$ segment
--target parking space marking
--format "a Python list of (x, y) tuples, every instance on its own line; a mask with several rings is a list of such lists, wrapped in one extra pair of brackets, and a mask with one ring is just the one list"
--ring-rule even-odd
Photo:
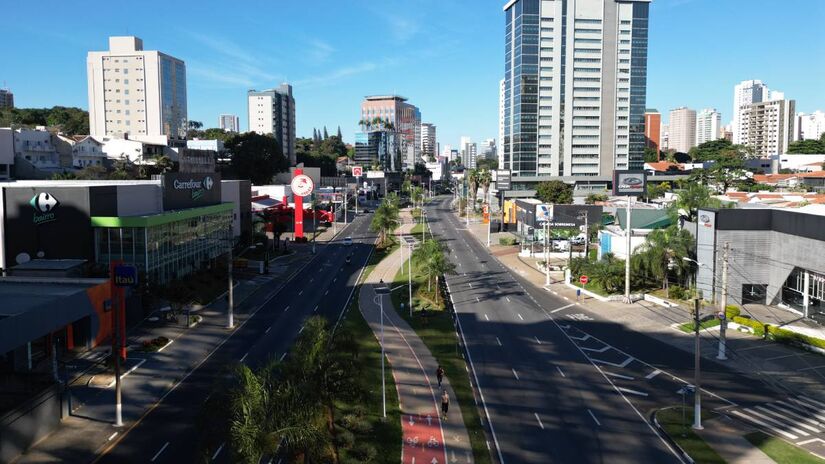
[(566, 376), (562, 370), (559, 366), (556, 366), (558, 371), (562, 376), (562, 377), (566, 377)]
[(588, 413), (589, 413), (591, 417), (599, 427), (601, 424), (599, 420), (596, 417), (592, 410), (588, 409)]
[(585, 347), (581, 347), (582, 350), (585, 350), (591, 352), (599, 353), (603, 353), (612, 348), (612, 346), (608, 345), (598, 349)]
[(623, 368), (630, 364), (635, 358), (631, 357), (627, 357), (623, 362), (619, 364), (604, 360), (596, 359), (591, 357), (591, 361), (602, 364), (610, 365), (616, 367)]
[(623, 392), (640, 396), (647, 397), (648, 395), (647, 393), (622, 387), (617, 387), (618, 390)]
[(661, 373), (661, 371), (657, 369), (654, 370), (654, 371), (644, 377), (649, 380), (652, 379)]
[(602, 370), (605, 374), (613, 377), (618, 378), (625, 380), (629, 380), (631, 381), (636, 379), (633, 377), (615, 373), (604, 370)]

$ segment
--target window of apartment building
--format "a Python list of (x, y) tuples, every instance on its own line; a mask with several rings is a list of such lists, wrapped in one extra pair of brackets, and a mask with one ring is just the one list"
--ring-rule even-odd
[(598, 58), (583, 58), (577, 57), (575, 58), (574, 59), (574, 63), (600, 63), (602, 59)]
[(630, 30), (626, 30), (622, 29), (624, 30), (620, 30), (620, 34), (623, 35), (628, 35), (632, 32)]
[(623, 39), (618, 42), (622, 45), (628, 45), (630, 44), (630, 40), (624, 39)]
[(584, 19), (576, 18), (575, 21), (576, 24), (600, 24), (603, 22), (599, 19)]
[(631, 21), (629, 20), (623, 20), (619, 23), (622, 25), (630, 25), (631, 23)]
[(601, 33), (601, 29), (587, 28), (576, 28), (573, 30), (577, 33)]
[(576, 43), (580, 43), (585, 44), (589, 43), (594, 44), (601, 44), (601, 39), (589, 38), (580, 38), (576, 37), (575, 40)]
[(619, 62), (619, 64), (630, 64), (630, 60), (628, 59), (620, 59)]
[(581, 72), (600, 72), (601, 70), (600, 68), (596, 68), (586, 67), (588, 68), (582, 67), (574, 67), (574, 71)]

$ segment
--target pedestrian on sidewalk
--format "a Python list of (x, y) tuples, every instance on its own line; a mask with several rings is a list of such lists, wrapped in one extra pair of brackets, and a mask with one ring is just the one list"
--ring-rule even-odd
[(445, 371), (441, 365), (439, 365), (436, 371), (436, 373), (439, 389), (442, 385), (442, 382), (444, 374)]
[(447, 415), (450, 401), (449, 396), (446, 390), (444, 388), (443, 393), (441, 399), (442, 403), (441, 406), (443, 418), (443, 420), (447, 420)]

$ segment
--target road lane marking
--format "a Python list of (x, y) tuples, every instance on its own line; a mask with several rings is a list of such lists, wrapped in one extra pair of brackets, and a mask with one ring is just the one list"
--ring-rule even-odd
[(520, 315), (522, 314), (518, 313), (517, 314), (519, 318), (519, 319), (523, 321), (525, 319)]
[(595, 422), (598, 426), (602, 426), (601, 425), (600, 421), (596, 418), (595, 414), (589, 409), (588, 408), (588, 413), (589, 413), (591, 417)]
[(569, 298), (565, 296), (563, 296), (564, 299), (568, 301), (569, 301)]
[(617, 387), (618, 390), (623, 392), (640, 396), (647, 397), (648, 395), (647, 393), (622, 387)]
[(591, 358), (591, 361), (594, 362), (609, 365), (616, 367), (623, 368), (630, 364), (634, 359), (633, 357), (627, 357), (623, 362), (619, 364), (608, 361)]
[(215, 452), (212, 457), (212, 461), (214, 461), (221, 452), (225, 444), (226, 443), (222, 443)]
[(114, 432), (107, 440), (108, 441), (110, 441), (114, 438), (120, 433), (118, 432)]
[(584, 350), (597, 353), (603, 353), (608, 350), (612, 348), (611, 346), (607, 345), (603, 347), (598, 349), (585, 347), (581, 347), (582, 350)]
[(333, 283), (337, 282), (337, 278), (336, 276), (333, 280)]
[(303, 294), (303, 290), (304, 289), (300, 290), (298, 294), (299, 296)]
[(603, 369), (603, 373), (610, 376), (626, 380), (635, 380), (635, 378), (633, 377), (620, 374), (618, 374), (604, 370)]
[(279, 361), (283, 361), (283, 360), (287, 354), (286, 351), (279, 359)]
[(169, 444), (168, 440), (154, 456), (150, 461), (150, 462), (154, 462), (162, 453), (168, 446)]
[(326, 290), (324, 294), (324, 295), (328, 295), (329, 291), (330, 290)]
[(536, 418), (541, 429), (544, 430), (545, 427), (544, 426), (540, 418), (537, 413), (534, 413), (534, 415)]
[(317, 312), (318, 308), (319, 310), (319, 305), (316, 305), (313, 310), (313, 312)]
[(269, 327), (265, 330), (265, 334), (268, 333), (270, 332), (268, 331), (270, 331), (272, 327), (271, 326)]
[(538, 337), (535, 337), (535, 339), (537, 343), (537, 344), (541, 345), (542, 343)]
[(512, 302), (511, 301), (509, 297), (505, 297), (508, 302)]
[(567, 305), (550, 311), (550, 313), (555, 313), (563, 310), (568, 308), (572, 306), (574, 306), (574, 304), (569, 304)]
[(473, 285), (470, 283), (467, 284), (470, 286), (468, 287), (473, 288)]
[(797, 436), (780, 429), (774, 427), (766, 423), (755, 418), (749, 416), (737, 410), (733, 410), (730, 412), (750, 422), (754, 423), (774, 432), (784, 436), (792, 440), (795, 440), (799, 438)]
[(562, 370), (559, 366), (556, 366), (558, 371), (562, 376), (562, 377), (566, 377), (566, 376)]
[(302, 326), (298, 333), (299, 334), (301, 334), (305, 328), (305, 326)]
[(511, 368), (513, 374), (516, 379), (520, 381), (520, 379), (515, 369), (513, 368)]
[(484, 314), (485, 319), (488, 321), (490, 320), (487, 314)]
[(495, 337), (498, 345), (501, 346), (502, 346), (502, 344), (499, 338), (500, 337), (495, 336), (497, 337)]
[(240, 360), (240, 364), (241, 362), (242, 364), (247, 357), (249, 353), (247, 351), (247, 354), (246, 352)]
[(757, 406), (754, 408), (770, 416), (778, 417), (784, 421), (802, 427), (815, 433), (820, 433), (821, 431), (813, 426), (799, 421), (795, 418), (791, 418), (784, 414), (784, 411), (778, 412), (763, 406)]
[(286, 306), (284, 310), (284, 312), (287, 312), (290, 307), (291, 306)]
[(655, 370), (646, 376), (644, 377), (649, 380), (652, 379), (661, 373), (661, 371), (657, 369)]
[(480, 301), (479, 297), (476, 297), (477, 302), (481, 302)]

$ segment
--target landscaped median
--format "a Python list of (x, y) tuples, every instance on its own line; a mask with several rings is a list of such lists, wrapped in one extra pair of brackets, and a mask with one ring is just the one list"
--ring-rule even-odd
[(779, 464), (824, 464), (825, 460), (813, 455), (805, 450), (795, 446), (779, 438), (757, 431), (746, 435), (743, 437)]
[[(663, 432), (671, 443), (676, 445), (681, 451), (695, 462), (713, 464), (724, 464), (725, 460), (704, 441), (691, 427), (694, 418), (693, 409), (689, 407), (669, 407), (653, 412), (653, 423)], [(704, 410), (701, 415), (703, 421), (713, 419), (717, 414)]]

